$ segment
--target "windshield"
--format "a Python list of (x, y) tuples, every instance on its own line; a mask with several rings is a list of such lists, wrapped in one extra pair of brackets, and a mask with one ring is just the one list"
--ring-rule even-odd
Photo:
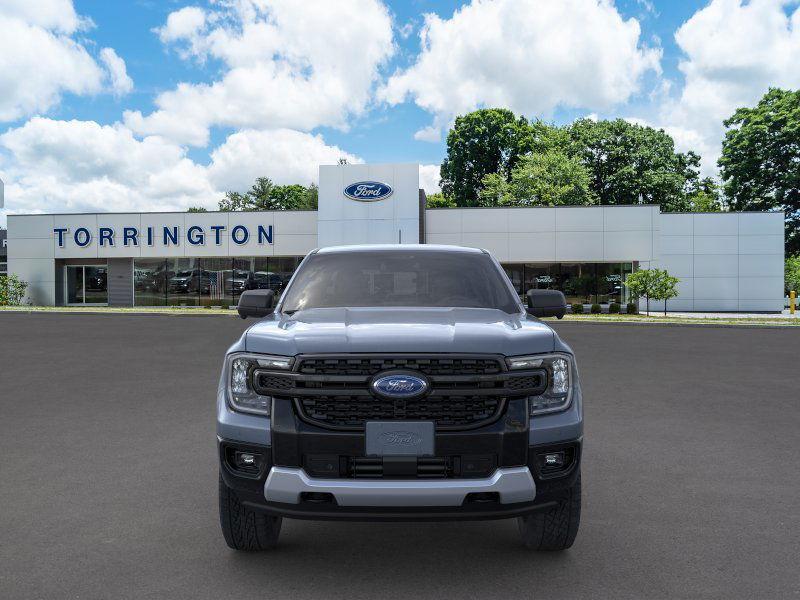
[(480, 253), (415, 251), (371, 251), (367, 252), (316, 254), (308, 258), (297, 273), (283, 300), (283, 311), (288, 313), (311, 308), (356, 307), (458, 307), (493, 308), (512, 313), (520, 311), (516, 297), (510, 292), (505, 277), (488, 255)]

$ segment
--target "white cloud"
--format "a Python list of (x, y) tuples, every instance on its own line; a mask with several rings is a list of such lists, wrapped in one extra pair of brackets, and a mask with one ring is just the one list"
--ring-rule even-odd
[(164, 43), (169, 43), (184, 40), (191, 40), (196, 38), (206, 23), (206, 13), (202, 8), (194, 6), (187, 6), (169, 14), (165, 25), (160, 28), (156, 29), (160, 39)]
[(416, 62), (408, 69), (394, 73), (380, 93), (381, 98), (394, 105), (411, 98), (418, 106), (435, 115), (433, 126), (418, 132), (417, 139), (438, 140), (432, 129), (442, 129), (456, 115), (483, 106), (503, 106), (525, 114), (546, 115), (558, 106), (604, 110), (625, 102), (639, 91), (642, 78), (648, 71), (660, 72), (661, 50), (641, 44), (639, 22), (635, 19), (623, 19), (610, 0), (474, 0), (447, 19), (428, 13), (420, 34), (423, 49)]
[(184, 8), (170, 15), (165, 26), (158, 30), (160, 39), (175, 46), (181, 56), (203, 61), (209, 58), (221, 61), (225, 68), (221, 78), (211, 83), (183, 83), (155, 98), (157, 110), (147, 116), (135, 111), (124, 113), (125, 123), (138, 133), (165, 135), (178, 142), (201, 146), (207, 145), (209, 128), (213, 126), (261, 129), (290, 128), (308, 131), (321, 125), (347, 129), (349, 118), (363, 113), (369, 103), (380, 65), (393, 53), (391, 16), (380, 0), (354, 0), (343, 4), (319, 0), (300, 2), (292, 0), (241, 0), (234, 3), (221, 3), (205, 13), (196, 7)]
[(84, 25), (87, 25), (91, 22), (78, 16), (74, 9), (72, 0), (37, 0), (33, 2), (29, 0), (1, 0), (0, 5), (0, 14), (19, 19), (29, 24), (67, 34), (73, 33)]
[(656, 119), (674, 138), (680, 150), (697, 150), (703, 158), (703, 174), (714, 174), (721, 149), (721, 141), (724, 136), (722, 121), (732, 115), (736, 108), (754, 105), (769, 87), (800, 88), (800, 8), (789, 9), (797, 2), (776, 0), (714, 0), (706, 7), (698, 11), (676, 31), (675, 39), (685, 55), (678, 66), (685, 77), (685, 83), (677, 99), (665, 100)]
[(90, 25), (89, 21), (78, 16), (70, 0), (45, 0), (34, 2), (23, 0), (1, 0), (0, 5), (0, 81), (0, 121), (12, 121), (32, 114), (45, 112), (57, 104), (64, 92), (82, 95), (104, 92), (104, 80), (110, 79), (114, 93), (122, 93), (130, 81), (125, 72), (125, 63), (109, 48), (101, 57), (107, 68), (107, 73), (90, 54), (83, 41), (76, 38), (81, 29)]
[(339, 158), (346, 158), (350, 164), (363, 162), (360, 158), (344, 151), (338, 147), (327, 145), (321, 136), (285, 129), (272, 130), (246, 130), (233, 134), (220, 146), (212, 152), (208, 175), (211, 182), (219, 189), (247, 190), (257, 176), (267, 176), (279, 185), (296, 183), (307, 185), (318, 180), (318, 166), (322, 164), (336, 164)]
[(428, 195), (441, 192), (439, 184), (440, 182), (440, 165), (436, 164), (421, 164), (419, 168), (419, 176), (420, 186)]
[(109, 75), (112, 90), (117, 95), (123, 95), (129, 93), (133, 88), (133, 80), (128, 76), (125, 62), (116, 53), (112, 48), (103, 48), (100, 53), (100, 57), (105, 65)]
[(195, 205), (215, 208), (227, 189), (246, 191), (257, 176), (267, 176), (277, 183), (298, 183), (306, 185), (317, 181), (319, 164), (334, 164), (342, 156), (352, 163), (363, 162), (360, 158), (324, 142), (321, 136), (289, 130), (244, 131), (233, 134), (211, 153), (210, 165), (199, 164), (187, 157), (185, 148), (158, 136), (151, 136), (139, 139), (124, 125), (103, 126), (93, 121), (64, 121), (35, 117), (20, 127), (9, 130), (0, 136), (0, 144), (7, 156), (0, 168), (0, 176), (7, 184), (5, 213), (139, 211), (182, 210)]

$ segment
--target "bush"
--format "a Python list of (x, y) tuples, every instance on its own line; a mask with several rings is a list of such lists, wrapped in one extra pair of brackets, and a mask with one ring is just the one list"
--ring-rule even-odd
[(14, 306), (18, 306), (22, 303), (28, 283), (20, 280), (15, 273), (10, 275), (0, 275), (0, 305)]
[(638, 314), (638, 307), (636, 303), (630, 303), (626, 304), (627, 314)]
[(601, 314), (602, 310), (601, 306), (599, 304), (595, 303), (593, 304), (592, 304), (590, 308), (590, 312), (593, 314)]
[(618, 303), (614, 302), (609, 305), (609, 314), (619, 314), (621, 311), (621, 305)]
[(575, 314), (580, 314), (584, 312), (583, 309), (583, 304), (579, 303), (575, 303), (571, 305), (572, 313)]

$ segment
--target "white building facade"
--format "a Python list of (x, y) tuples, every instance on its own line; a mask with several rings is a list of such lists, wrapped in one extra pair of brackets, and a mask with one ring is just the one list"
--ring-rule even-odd
[(636, 268), (662, 267), (680, 279), (679, 296), (668, 303), (668, 310), (774, 312), (783, 310), (784, 214), (776, 213), (662, 214), (657, 206), (599, 206), (585, 207), (426, 209), (416, 164), (320, 166), (319, 211), (8, 215), (8, 270), (29, 283), (27, 302), (38, 305), (104, 304), (122, 306), (231, 305), (243, 290), (268, 287), (280, 293), (302, 257), (316, 247), (346, 244), (404, 243), (450, 244), (485, 248), (499, 259), (520, 294), (533, 287), (561, 288), (570, 303), (596, 304), (625, 303), (628, 299), (623, 280)]

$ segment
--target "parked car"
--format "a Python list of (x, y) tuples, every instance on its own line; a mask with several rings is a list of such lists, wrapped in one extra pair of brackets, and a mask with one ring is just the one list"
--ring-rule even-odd
[(326, 248), (307, 255), (279, 301), (270, 287), (245, 291), (238, 301), (239, 316), (259, 318), (226, 353), (217, 400), (217, 434), (219, 454), (219, 512), (223, 538), (233, 550), (264, 550), (277, 544), (283, 518), (366, 520), (448, 520), (517, 518), (524, 545), (537, 550), (563, 550), (573, 545), (579, 526), (581, 506), (582, 393), (574, 353), (539, 316), (563, 316), (567, 308), (561, 291), (531, 290), (524, 306), (498, 262), (487, 252), (463, 247), (396, 245), (392, 246)]

